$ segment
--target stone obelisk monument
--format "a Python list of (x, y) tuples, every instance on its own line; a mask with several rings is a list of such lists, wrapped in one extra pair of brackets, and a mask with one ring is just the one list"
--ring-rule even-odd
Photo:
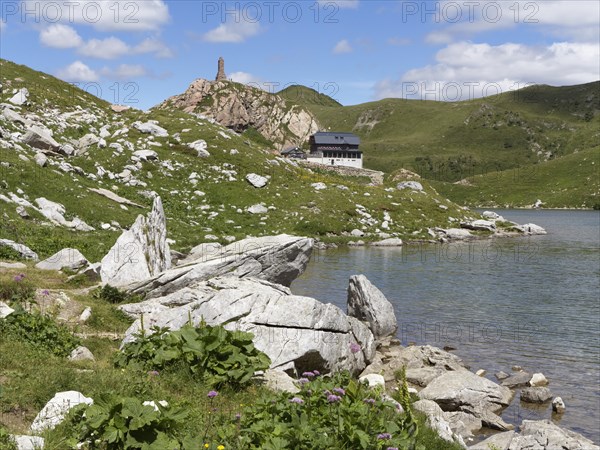
[(224, 60), (221, 56), (218, 61), (218, 72), (216, 77), (216, 81), (223, 81), (227, 80), (227, 77), (225, 71), (225, 64)]

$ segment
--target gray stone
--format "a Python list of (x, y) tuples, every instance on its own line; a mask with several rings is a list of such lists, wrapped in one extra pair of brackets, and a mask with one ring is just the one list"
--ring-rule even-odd
[[(240, 278), (227, 276), (194, 283), (189, 280), (185, 288), (159, 298), (153, 298), (137, 304), (123, 305), (119, 308), (131, 317), (139, 317), (127, 331), (123, 344), (132, 341), (142, 325), (140, 318), (142, 314), (146, 329), (156, 326), (179, 329), (190, 320), (196, 325), (203, 321), (210, 325), (225, 324), (226, 328), (253, 333), (255, 346), (271, 358), (271, 368), (281, 370), (296, 375), (311, 370), (318, 370), (324, 373), (346, 370), (356, 374), (363, 370), (375, 355), (375, 340), (367, 327), (359, 321), (346, 315), (334, 305), (321, 303), (314, 299), (292, 295), (288, 288), (254, 278)], [(352, 344), (357, 345), (360, 349), (356, 352)]]
[(527, 224), (526, 224), (515, 227), (522, 232), (527, 235), (546, 235), (547, 233), (545, 229), (535, 224), (531, 223)]
[(206, 141), (202, 140), (199, 140), (192, 143), (188, 144), (189, 147), (197, 152), (197, 156), (201, 158), (205, 158), (210, 156), (210, 154), (207, 150), (208, 145), (207, 145)]
[(558, 414), (562, 414), (565, 412), (566, 408), (565, 404), (561, 397), (557, 397), (553, 399), (552, 404), (552, 411)]
[(362, 237), (366, 234), (361, 230), (357, 229), (355, 229), (351, 231), (351, 235), (355, 237)]
[(27, 269), (27, 265), (19, 262), (10, 263), (8, 262), (1, 262), (0, 260), (0, 269), (23, 270), (22, 269)]
[(503, 380), (501, 384), (512, 389), (514, 388), (528, 385), (531, 378), (531, 374), (521, 371), (523, 372), (518, 372), (514, 374)]
[(487, 220), (477, 220), (470, 222), (463, 222), (459, 225), (463, 228), (476, 231), (488, 231), (495, 232), (496, 228), (495, 222)]
[(86, 307), (79, 317), (78, 321), (80, 322), (78, 323), (85, 323), (90, 319), (92, 314), (92, 310), (91, 307)]
[(14, 312), (14, 311), (15, 310), (5, 303), (0, 301), (0, 319), (4, 319), (5, 318)]
[(31, 425), (31, 432), (39, 434), (48, 429), (53, 429), (64, 420), (69, 410), (78, 405), (84, 403), (89, 405), (93, 403), (93, 400), (76, 391), (68, 391), (58, 393), (50, 400), (38, 414)]
[(14, 111), (8, 108), (4, 108), (6, 109), (3, 109), (2, 114), (7, 120), (14, 122), (20, 123), (24, 125), (26, 125), (30, 123), (30, 121), (22, 117), (21, 115)]
[(268, 213), (268, 208), (267, 208), (262, 204), (255, 204), (248, 208), (247, 209), (248, 212), (252, 214), (264, 214)]
[(493, 413), (509, 405), (512, 395), (509, 389), (478, 376), (467, 370), (447, 372), (435, 379), (419, 393), (420, 399), (427, 399), (435, 401), (445, 411), (463, 411), (481, 419), (484, 425), (496, 429), (504, 430), (511, 429), (510, 425), (504, 423), (501, 418)]
[(45, 167), (48, 163), (48, 159), (46, 155), (38, 152), (38, 153), (35, 154), (34, 159), (37, 165), (41, 167)]
[(133, 123), (133, 127), (142, 133), (146, 134), (150, 134), (157, 137), (169, 137), (167, 130), (163, 128), (152, 122), (148, 122), (144, 123), (138, 121)]
[(364, 375), (359, 378), (360, 383), (366, 383), (371, 387), (375, 387), (380, 386), (384, 388), (385, 388), (385, 379), (382, 375), (376, 374), (367, 374), (369, 375)]
[(29, 92), (27, 88), (20, 88), (8, 101), (11, 103), (18, 106), (21, 106), (27, 103), (29, 95)]
[(393, 306), (387, 299), (383, 293), (376, 287), (363, 275), (357, 275), (351, 277), (349, 282), (347, 300), (348, 315), (356, 318), (367, 323), (375, 338), (378, 339), (383, 337), (395, 335), (398, 328), (397, 321)]
[(161, 296), (171, 293), (195, 283), (226, 274), (239, 277), (255, 277), (283, 285), (288, 286), (299, 276), (303, 273), (310, 258), (314, 242), (313, 239), (284, 235), (255, 238), (250, 238), (230, 244), (222, 248), (218, 254), (207, 255), (192, 263), (174, 268), (137, 285), (132, 287), (131, 292), (139, 294), (145, 294), (148, 298)]
[(152, 150), (140, 150), (133, 152), (132, 159), (136, 160), (145, 161), (155, 161), (159, 160), (159, 156), (158, 153)]
[(318, 191), (321, 190), (325, 190), (327, 187), (325, 183), (319, 182), (317, 183), (316, 183), (311, 184), (311, 187), (314, 187), (312, 188)]
[(465, 229), (449, 228), (451, 229), (442, 230), (447, 238), (454, 240), (460, 240), (467, 239), (472, 237), (472, 235), (470, 231)]
[(60, 144), (54, 140), (52, 136), (45, 130), (37, 126), (32, 126), (27, 129), (26, 134), (22, 137), (22, 142), (34, 148), (37, 148), (43, 150), (51, 150), (56, 152), (60, 149)]
[(377, 247), (398, 247), (403, 245), (403, 241), (401, 239), (397, 238), (388, 238), (390, 239), (385, 239), (381, 241), (372, 243), (371, 245)]
[(534, 373), (531, 378), (529, 382), (530, 386), (535, 387), (545, 386), (549, 383), (545, 376), (541, 373)]
[(102, 188), (94, 189), (96, 188), (87, 188), (91, 191), (103, 196), (120, 204), (121, 204), (143, 208), (143, 206), (133, 202), (125, 198), (118, 195), (112, 191)]
[(543, 403), (550, 400), (553, 396), (549, 388), (543, 387), (530, 387), (522, 390), (520, 395), (521, 401), (529, 403)]
[(160, 197), (155, 197), (151, 211), (147, 217), (139, 215), (132, 227), (121, 235), (115, 244), (101, 262), (101, 278), (103, 283), (115, 286), (123, 286), (149, 279), (155, 276), (171, 267), (170, 250), (167, 241), (166, 219)]
[(10, 248), (19, 253), (20, 257), (24, 259), (32, 260), (36, 261), (39, 259), (37, 253), (33, 252), (30, 248), (22, 244), (20, 244), (8, 239), (0, 239), (0, 247), (5, 246)]
[(500, 381), (507, 379), (510, 375), (502, 371), (496, 372), (494, 376)]
[(185, 265), (193, 262), (202, 260), (205, 261), (209, 259), (213, 258), (221, 253), (222, 245), (216, 242), (212, 242), (208, 243), (203, 243), (191, 249), (190, 253), (186, 257), (180, 261), (178, 265)]
[(43, 198), (37, 198), (35, 201), (39, 208), (40, 213), (54, 224), (85, 232), (94, 230), (94, 228), (88, 225), (80, 219), (76, 217), (71, 221), (66, 220), (64, 216), (66, 212), (65, 207), (61, 204), (50, 201), (42, 197)]
[(30, 217), (29, 213), (27, 211), (24, 206), (18, 206), (16, 209), (17, 214), (22, 218), (25, 219), (29, 219)]
[(95, 135), (90, 133), (91, 134), (87, 134), (78, 140), (78, 147), (81, 149), (86, 149), (91, 146), (99, 143), (100, 139), (99, 137)]
[(50, 270), (59, 271), (65, 269), (76, 271), (89, 265), (89, 261), (76, 249), (67, 248), (61, 250), (47, 259), (36, 264), (35, 267), (41, 270)]
[(464, 448), (467, 448), (461, 436), (455, 433), (447, 419), (446, 414), (436, 403), (430, 400), (420, 400), (412, 404), (414, 410), (421, 412), (427, 416), (427, 425), (437, 433), (439, 437), (448, 442), (456, 443), (460, 445)]
[(253, 186), (256, 188), (261, 188), (265, 187), (268, 183), (269, 180), (267, 178), (254, 173), (253, 173), (246, 175), (246, 180)]
[(300, 391), (298, 387), (295, 383), (293, 378), (290, 377), (287, 373), (280, 370), (276, 370), (268, 369), (262, 376), (261, 378), (267, 388), (275, 392), (286, 392), (294, 394)]
[(414, 181), (406, 181), (398, 184), (397, 187), (398, 190), (410, 189), (414, 191), (423, 191), (423, 187), (421, 183)]
[(13, 438), (16, 444), (18, 450), (39, 450), (43, 449), (45, 444), (45, 440), (41, 437), (37, 436), (17, 435), (12, 435)]
[(82, 346), (79, 346), (73, 350), (70, 354), (68, 358), (71, 361), (83, 361), (88, 360), (95, 361), (95, 359), (93, 355), (90, 350), (86, 347)]

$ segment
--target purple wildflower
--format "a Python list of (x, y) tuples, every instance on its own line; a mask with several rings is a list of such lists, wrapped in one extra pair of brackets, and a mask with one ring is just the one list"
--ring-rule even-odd
[(355, 343), (351, 343), (350, 346), (350, 351), (354, 354), (355, 354), (361, 351), (361, 347), (359, 344)]
[(398, 450), (398, 448), (396, 447), (388, 447), (387, 450)]
[(376, 400), (371, 398), (367, 398), (363, 400), (363, 402), (370, 405), (374, 405), (376, 402)]
[(159, 374), (159, 372), (155, 370), (151, 370), (153, 371), (149, 371), (148, 374), (149, 375), (154, 376), (158, 376)]
[(343, 396), (344, 394), (345, 396), (345, 390), (342, 388), (334, 388), (333, 391), (334, 392), (338, 394)]
[(46, 296), (50, 295), (50, 292), (46, 289), (42, 291), (42, 295)]
[(21, 273), (22, 274), (17, 275), (13, 278), (15, 282), (20, 282), (25, 278), (25, 274)]
[(208, 398), (212, 399), (216, 397), (217, 395), (218, 397), (218, 392), (214, 391), (210, 391), (207, 395)]
[(302, 375), (302, 376), (307, 378), (311, 378), (315, 377), (315, 374), (316, 373), (308, 371), (310, 372), (304, 372)]
[(241, 419), (241, 415), (240, 413), (236, 413), (235, 415), (235, 419), (239, 421)]
[(392, 435), (389, 433), (380, 433), (382, 434), (378, 434), (377, 437), (378, 440), (388, 440), (392, 438)]
[(310, 380), (307, 378), (301, 378), (296, 381), (300, 384), (304, 384), (309, 383)]
[(302, 398), (295, 397), (291, 399), (290, 402), (293, 403), (301, 405), (304, 404), (304, 400), (300, 399)]
[(313, 370), (313, 374), (316, 376), (320, 376), (321, 374), (320, 375), (320, 371), (316, 370)]
[(332, 394), (328, 396), (327, 399), (329, 403), (336, 403), (340, 401), (341, 401), (341, 397), (333, 394)]

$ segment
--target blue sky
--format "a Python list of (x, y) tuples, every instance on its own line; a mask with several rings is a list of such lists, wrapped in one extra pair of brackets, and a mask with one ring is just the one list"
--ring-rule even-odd
[(227, 75), (236, 81), (253, 84), (267, 90), (276, 90), (293, 83), (301, 83), (331, 96), (344, 104), (354, 104), (390, 97), (451, 101), (483, 96), (532, 84), (570, 85), (600, 80), (600, 2), (596, 1), (409, 1), (346, 0), (342, 1), (165, 1), (155, 0), (51, 1), (1, 1), (0, 56), (80, 85), (110, 101), (148, 108), (168, 97), (183, 92), (195, 78), (215, 78), (218, 56), (225, 57)]

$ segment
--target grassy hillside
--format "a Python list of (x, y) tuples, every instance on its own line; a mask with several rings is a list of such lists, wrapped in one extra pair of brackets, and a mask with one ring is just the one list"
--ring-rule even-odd
[(320, 104), (307, 105), (326, 128), (356, 132), (362, 139), (366, 165), (370, 168), (390, 172), (403, 167), (431, 179), (454, 182), (477, 174), (504, 170), (554, 159), (598, 145), (600, 122), (600, 81), (584, 85), (568, 87), (533, 86), (522, 90), (476, 100), (455, 103), (396, 99), (389, 99), (347, 107), (327, 106)]
[(444, 182), (432, 182), (438, 191), (459, 203), (473, 206), (496, 207), (529, 207), (539, 199), (544, 202), (543, 207), (554, 208), (576, 207), (600, 209), (600, 147), (595, 147), (540, 164), (498, 172), (493, 172), (468, 178), (467, 183), (455, 184)]
[(309, 109), (314, 106), (318, 106), (338, 108), (342, 106), (339, 102), (324, 94), (320, 93), (313, 89), (300, 85), (292, 85), (277, 93), (280, 96), (285, 99), (288, 103), (298, 105)]
[[(367, 233), (366, 240), (376, 240), (386, 213), (391, 216), (389, 234), (407, 239), (427, 238), (428, 227), (450, 225), (465, 216), (465, 211), (440, 196), (425, 182), (426, 194), (395, 190), (393, 184), (378, 187), (368, 186), (363, 178), (349, 178), (305, 169), (275, 157), (261, 143), (180, 111), (158, 110), (147, 113), (133, 109), (119, 115), (112, 111), (109, 105), (48, 75), (2, 60), (0, 82), (4, 86), (0, 102), (6, 102), (16, 88), (27, 87), (31, 93), (29, 105), (18, 110), (19, 114), (53, 130), (55, 139), (60, 143), (74, 142), (89, 133), (97, 135), (102, 127), (107, 126), (106, 148), (91, 145), (85, 153), (67, 157), (50, 157), (51, 165), (43, 169), (34, 163), (35, 151), (17, 139), (26, 130), (21, 124), (7, 120), (0, 121), (2, 138), (0, 144), (2, 179), (0, 194), (7, 198), (12, 194), (32, 203), (39, 197), (64, 204), (67, 218), (79, 217), (97, 231), (81, 232), (53, 226), (32, 208), (26, 208), (31, 218), (23, 219), (16, 211), (17, 204), (0, 200), (0, 237), (22, 242), (45, 258), (64, 247), (79, 248), (89, 260), (99, 260), (115, 242), (122, 229), (130, 226), (138, 214), (147, 212), (151, 205), (151, 191), (162, 197), (166, 212), (169, 237), (175, 241), (171, 248), (184, 251), (202, 242), (216, 240), (223, 242), (246, 237), (287, 233), (314, 236), (325, 241), (342, 242), (352, 239), (347, 234), (357, 227)], [(133, 122), (155, 120), (168, 131), (169, 137), (152, 137), (135, 129)], [(123, 206), (88, 189), (105, 188), (143, 207)], [(142, 162), (139, 171), (131, 158), (134, 150), (155, 150), (160, 160)], [(269, 185), (262, 189), (253, 188), (245, 178), (250, 172), (270, 177)], [(199, 139), (205, 139), (210, 156), (202, 159), (187, 145)], [(246, 208), (261, 203), (270, 210), (265, 214), (250, 214)], [(366, 225), (359, 205), (374, 219)], [(325, 182), (326, 189), (317, 191), (311, 184)], [(118, 177), (131, 170), (131, 181)]]

